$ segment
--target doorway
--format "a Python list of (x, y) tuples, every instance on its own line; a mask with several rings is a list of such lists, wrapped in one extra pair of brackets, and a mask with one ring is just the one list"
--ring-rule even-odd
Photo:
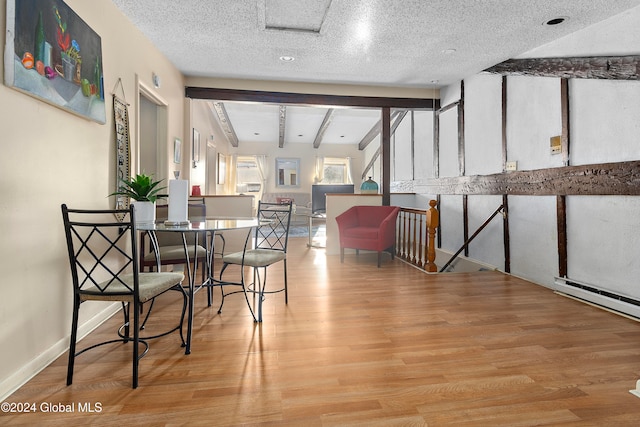
[(144, 173), (152, 176), (157, 180), (167, 180), (168, 170), (167, 163), (168, 153), (167, 155), (168, 116), (167, 112), (168, 104), (154, 92), (136, 78), (138, 99), (137, 118), (136, 170), (136, 174)]

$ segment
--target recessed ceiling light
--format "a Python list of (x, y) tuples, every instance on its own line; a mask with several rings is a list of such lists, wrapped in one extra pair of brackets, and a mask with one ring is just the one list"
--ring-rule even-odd
[(292, 56), (280, 56), (279, 59), (284, 62), (292, 62), (296, 59)]
[(442, 52), (442, 53), (447, 54), (452, 54), (456, 52), (456, 49), (452, 48), (447, 48), (449, 49), (444, 49)]
[(544, 23), (547, 25), (552, 26), (560, 24), (564, 22), (569, 18), (566, 17), (558, 17), (549, 20)]

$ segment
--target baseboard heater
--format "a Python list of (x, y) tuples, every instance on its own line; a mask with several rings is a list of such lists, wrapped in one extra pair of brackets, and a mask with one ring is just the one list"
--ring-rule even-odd
[(576, 298), (614, 311), (640, 320), (640, 300), (605, 290), (593, 285), (580, 282), (572, 279), (555, 277), (555, 284), (554, 291), (571, 296)]

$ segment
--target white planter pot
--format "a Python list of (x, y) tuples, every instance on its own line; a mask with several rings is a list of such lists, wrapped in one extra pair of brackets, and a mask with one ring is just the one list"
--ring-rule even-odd
[(132, 205), (134, 206), (135, 215), (135, 219), (136, 223), (151, 223), (155, 222), (156, 214), (156, 209), (155, 202), (141, 201), (132, 201)]

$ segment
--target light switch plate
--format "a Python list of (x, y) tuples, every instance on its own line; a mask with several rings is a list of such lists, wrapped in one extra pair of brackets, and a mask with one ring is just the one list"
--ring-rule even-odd
[(560, 154), (562, 151), (562, 140), (561, 136), (555, 136), (550, 138), (550, 142), (551, 154)]

